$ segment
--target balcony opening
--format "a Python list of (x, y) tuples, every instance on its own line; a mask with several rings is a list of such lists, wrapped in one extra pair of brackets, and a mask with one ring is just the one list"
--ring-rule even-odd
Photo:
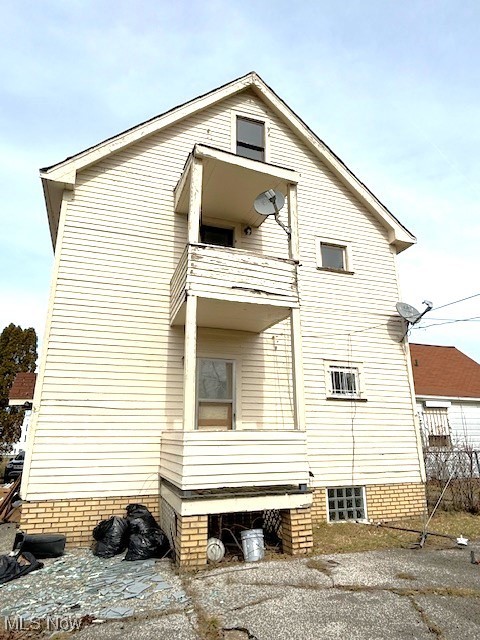
[(208, 359), (200, 358), (198, 362), (197, 387), (197, 429), (208, 431), (224, 431), (234, 429), (235, 414), (234, 409), (235, 402), (234, 391), (234, 361), (219, 359)]
[(200, 228), (200, 237), (201, 243), (206, 244), (225, 247), (234, 247), (234, 230), (231, 228), (216, 227), (202, 224)]

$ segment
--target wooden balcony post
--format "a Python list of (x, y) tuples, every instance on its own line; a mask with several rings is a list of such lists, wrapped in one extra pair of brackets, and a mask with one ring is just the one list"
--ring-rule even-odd
[[(290, 318), (291, 336), (292, 366), (293, 389), (294, 399), (294, 425), (296, 429), (305, 430), (305, 424), (304, 377), (303, 370), (302, 339), (300, 309), (295, 307), (291, 312)], [(289, 255), (290, 259), (298, 263), (300, 257), (299, 252), (298, 216), (297, 203), (297, 187), (293, 184), (288, 184), (288, 219), (291, 232), (289, 247)], [(296, 279), (298, 284), (298, 275)]]
[(188, 240), (189, 244), (199, 242), (200, 234), (201, 205), (202, 199), (202, 183), (203, 167), (202, 160), (194, 157), (192, 162), (189, 201), (188, 224)]
[(195, 430), (196, 402), (196, 357), (197, 329), (196, 325), (197, 307), (197, 296), (188, 294), (186, 302), (185, 336), (184, 349), (184, 374), (183, 387), (184, 391), (183, 400), (183, 430)]
[[(197, 343), (197, 297), (187, 291), (184, 348), (184, 377), (183, 386), (184, 390), (183, 403), (183, 430), (194, 430), (196, 417), (196, 375)], [(193, 157), (191, 172), (188, 223), (188, 244), (199, 242), (200, 232), (201, 207), (202, 193), (202, 177), (203, 169), (202, 160)]]
[(295, 429), (305, 430), (305, 422), (304, 378), (303, 371), (302, 338), (301, 333), (300, 308), (293, 308), (291, 312), (290, 320), (291, 334), (292, 368), (294, 407), (294, 423)]
[(288, 222), (291, 232), (289, 243), (289, 258), (297, 262), (299, 261), (299, 239), (298, 226), (297, 203), (297, 188), (295, 184), (288, 184)]

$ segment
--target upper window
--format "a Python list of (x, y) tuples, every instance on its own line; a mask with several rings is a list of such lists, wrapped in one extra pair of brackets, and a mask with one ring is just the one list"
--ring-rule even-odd
[(365, 391), (363, 384), (363, 368), (361, 362), (350, 363), (335, 361), (324, 361), (325, 371), (325, 376), (326, 394), (328, 398), (339, 399), (345, 399), (366, 400)]
[(200, 238), (202, 243), (207, 244), (226, 247), (234, 247), (234, 230), (230, 228), (217, 227), (206, 225), (201, 225), (200, 232)]
[(335, 271), (352, 273), (353, 272), (350, 248), (349, 243), (333, 240), (317, 238), (317, 267), (323, 269)]
[(340, 270), (346, 270), (345, 247), (325, 243), (321, 243), (321, 252), (322, 266), (325, 267)]
[(329, 366), (331, 393), (334, 396), (338, 396), (357, 397), (359, 394), (359, 372), (357, 367), (339, 366)]
[(256, 160), (265, 161), (265, 126), (264, 122), (254, 120), (237, 116), (236, 123), (236, 153), (240, 156)]

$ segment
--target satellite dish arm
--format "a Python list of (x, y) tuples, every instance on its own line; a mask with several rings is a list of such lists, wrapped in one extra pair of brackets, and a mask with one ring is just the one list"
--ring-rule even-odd
[(283, 223), (280, 219), (279, 216), (280, 211), (279, 210), (277, 206), (275, 193), (272, 189), (273, 196), (268, 198), (272, 204), (275, 210), (275, 214), (274, 216), (275, 220), (279, 226), (283, 229), (288, 236), (291, 237), (291, 228)]
[(429, 312), (433, 307), (433, 304), (430, 302), (425, 300), (424, 302), (423, 300), (423, 304), (427, 305), (426, 307), (420, 315), (416, 318), (414, 322), (410, 323), (413, 325), (413, 324), (417, 324), (425, 314)]

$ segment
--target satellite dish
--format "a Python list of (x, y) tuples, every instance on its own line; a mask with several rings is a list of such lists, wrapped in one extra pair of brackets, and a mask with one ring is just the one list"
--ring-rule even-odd
[(403, 340), (409, 331), (410, 327), (409, 325), (413, 325), (419, 322), (424, 315), (430, 311), (433, 307), (432, 302), (424, 300), (422, 304), (427, 305), (423, 312), (419, 312), (416, 308), (406, 303), (400, 302), (396, 303), (396, 307), (397, 311), (402, 318), (408, 323), (401, 341)]
[(285, 196), (279, 191), (277, 191), (270, 189), (258, 195), (254, 202), (255, 211), (261, 215), (267, 217), (273, 215), (277, 223), (285, 232), (291, 238), (291, 229), (282, 222), (279, 218), (279, 213), (285, 203)]
[(401, 317), (411, 324), (415, 323), (420, 319), (421, 313), (414, 307), (406, 303), (402, 302), (397, 302), (396, 307), (397, 311)]
[(411, 324), (415, 324), (428, 312), (433, 308), (432, 302), (425, 300), (421, 303), (427, 306), (421, 313), (415, 308), (407, 303), (399, 302), (396, 305), (396, 307), (398, 314)]
[(279, 191), (277, 191), (270, 189), (258, 195), (254, 202), (254, 207), (256, 212), (263, 216), (278, 215), (279, 212), (283, 207), (285, 203), (285, 196)]

